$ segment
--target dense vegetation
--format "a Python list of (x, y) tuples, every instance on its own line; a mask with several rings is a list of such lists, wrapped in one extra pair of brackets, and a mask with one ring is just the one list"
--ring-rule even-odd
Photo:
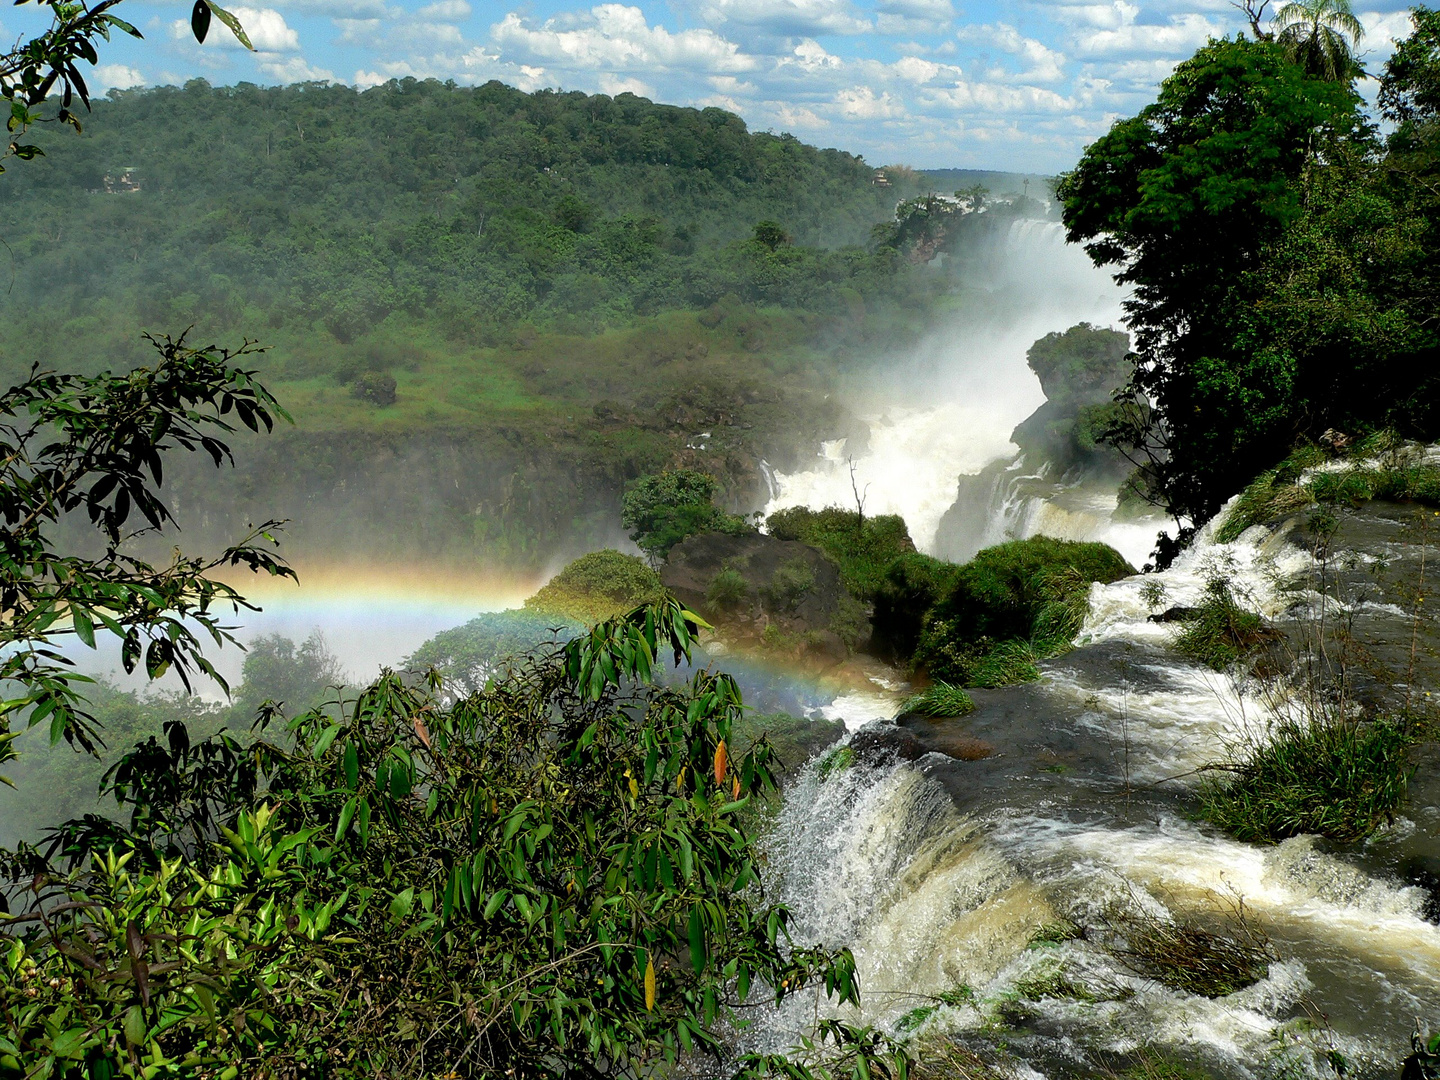
[[(1128, 310), (1138, 361), (1132, 392), (1154, 406), (1123, 415), (1108, 436), (1142, 465), (1142, 487), (1184, 525), (1182, 540), (1255, 476), (1256, 465), (1281, 460), (1299, 438), (1317, 439), (1329, 429), (1361, 434), (1385, 428), (1428, 439), (1440, 434), (1435, 375), (1440, 346), (1433, 317), (1440, 280), (1435, 259), (1440, 213), (1434, 178), (1440, 167), (1440, 106), (1433, 89), (1440, 62), (1436, 12), (1422, 7), (1412, 13), (1414, 29), (1381, 74), (1380, 107), (1395, 129), (1383, 141), (1362, 110), (1353, 64), (1321, 66), (1312, 52), (1281, 36), (1212, 41), (1165, 81), (1158, 100), (1099, 139), (1059, 186), (1069, 235), (1136, 289)], [(1159, 549), (1163, 562), (1176, 550), (1169, 542)]]

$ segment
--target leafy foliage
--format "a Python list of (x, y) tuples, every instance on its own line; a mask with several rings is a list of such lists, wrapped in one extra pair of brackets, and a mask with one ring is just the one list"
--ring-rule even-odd
[(1277, 30), (1275, 38), (1291, 60), (1313, 75), (1333, 81), (1347, 80), (1355, 76), (1358, 65), (1354, 57), (1354, 47), (1364, 35), (1363, 26), (1355, 16), (1349, 0), (1290, 0), (1276, 14), (1275, 23)]
[(753, 527), (744, 518), (721, 511), (712, 501), (717, 485), (715, 478), (707, 473), (692, 469), (679, 469), (660, 474), (640, 477), (627, 490), (622, 501), (622, 524), (632, 530), (631, 539), (654, 560), (662, 560), (674, 546), (689, 536), (714, 531), (736, 534), (753, 531)]
[[(188, 688), (196, 671), (223, 682), (203, 653), (199, 632), (218, 642), (232, 640), (221, 622), (221, 606), (247, 606), (233, 587), (208, 576), (220, 567), (241, 567), (287, 577), (294, 574), (267, 549), (275, 522), (267, 522), (213, 559), (186, 558), (177, 548), (168, 566), (156, 567), (129, 553), (129, 540), (159, 530), (174, 520), (160, 493), (163, 454), (172, 449), (203, 452), (217, 467), (231, 458), (228, 446), (216, 435), (233, 432), (232, 419), (254, 432), (287, 415), (250, 372), (232, 363), (253, 350), (195, 349), (169, 337), (154, 340), (159, 362), (123, 375), (75, 376), (38, 371), (0, 395), (0, 599), (5, 618), (0, 624), (0, 679), (18, 684), (21, 694), (0, 704), (0, 764), (12, 755), (13, 721), (22, 716), (29, 727), (47, 722), (53, 741), (63, 738), (89, 751), (98, 739), (76, 685), (87, 680), (72, 673), (73, 662), (52, 646), (54, 639), (71, 636), (93, 649), (97, 630), (121, 640), (121, 663), (127, 673), (142, 668), (152, 679), (172, 669)], [(66, 555), (55, 546), (58, 528), (84, 518), (101, 550), (98, 556)], [(144, 520), (138, 528), (131, 527), (132, 513)]]
[[(19, 876), (8, 894), (0, 1069), (121, 1076), (319, 1071), (334, 1077), (490, 1073), (590, 1075), (596, 1060), (625, 1073), (721, 1049), (717, 1027), (732, 1010), (820, 985), (843, 1003), (858, 1000), (851, 957), (786, 944), (787, 911), (764, 902), (751, 838), (737, 823), (750, 798), (773, 787), (770, 749), (763, 738), (733, 757), (726, 743), (743, 706), (732, 679), (705, 671), (673, 689), (649, 686), (663, 649), (685, 658), (701, 623), (674, 603), (635, 610), (518, 667), (480, 692), (446, 707), (390, 673), (361, 693), (338, 719), (317, 710), (289, 722), (293, 750), (263, 740), (229, 761), (229, 776), (206, 776), (204, 805), (185, 794), (204, 771), (184, 741), (131, 755), (114, 793), (153, 826), (95, 836), (74, 828), (60, 832), (72, 872)], [(827, 1024), (821, 1036), (841, 1041), (846, 1070), (889, 1069), (903, 1077), (909, 1060), (875, 1034)], [(782, 1067), (769, 1059), (742, 1063), (753, 1072)]]
[(803, 506), (774, 511), (766, 520), (767, 532), (780, 539), (801, 541), (824, 550), (840, 565), (843, 585), (862, 601), (872, 599), (880, 588), (887, 571), (897, 558), (915, 550), (903, 518), (897, 515), (866, 516), (856, 511), (832, 506), (817, 511)]

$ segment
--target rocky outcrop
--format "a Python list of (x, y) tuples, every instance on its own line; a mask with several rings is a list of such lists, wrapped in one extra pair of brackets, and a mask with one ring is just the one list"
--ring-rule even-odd
[(768, 646), (842, 659), (848, 654), (847, 635), (853, 644), (858, 624), (864, 624), (864, 610), (842, 585), (839, 566), (818, 548), (798, 541), (788, 541), (758, 533), (737, 536), (707, 532), (687, 539), (673, 548), (660, 572), (663, 585), (676, 597), (714, 622), (726, 637), (743, 642), (753, 640)]

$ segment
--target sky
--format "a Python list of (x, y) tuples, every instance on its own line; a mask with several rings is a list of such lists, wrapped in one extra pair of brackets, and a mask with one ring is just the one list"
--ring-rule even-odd
[[(920, 168), (973, 168), (1054, 173), (1072, 166), (1087, 143), (1152, 99), (1161, 79), (1210, 37), (1236, 33), (1246, 23), (1228, 0), (645, 0), (593, 4), (571, 0), (256, 0), (232, 5), (258, 51), (247, 53), (216, 20), (203, 47), (190, 36), (188, 1), (126, 0), (118, 12), (142, 30), (144, 42), (118, 36), (103, 52), (93, 80), (101, 89), (176, 84), (201, 76), (218, 85), (246, 81), (268, 84), (327, 79), (364, 89), (397, 77), (451, 79), (466, 86), (496, 79), (528, 91), (540, 88), (635, 94), (671, 104), (722, 107), (743, 117), (751, 129), (791, 133), (807, 142), (861, 154), (874, 165), (905, 164)], [(1359, 46), (1368, 69), (1376, 72), (1409, 26), (1406, 0), (1359, 0), (1356, 11), (1368, 32)], [(33, 5), (3, 8), (0, 41), (27, 37), (37, 29)]]

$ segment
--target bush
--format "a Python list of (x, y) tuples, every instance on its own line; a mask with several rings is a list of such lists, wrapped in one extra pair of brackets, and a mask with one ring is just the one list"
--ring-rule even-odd
[(898, 558), (916, 553), (903, 518), (895, 514), (863, 518), (857, 512), (836, 507), (814, 510), (802, 506), (776, 511), (766, 519), (767, 532), (779, 539), (804, 542), (825, 551), (840, 566), (843, 585), (853, 594), (863, 600), (873, 599), (884, 585), (888, 571)]
[(367, 372), (357, 377), (352, 385), (352, 392), (354, 396), (377, 406), (386, 406), (394, 404), (397, 399), (396, 391), (397, 385), (395, 377), (383, 372)]
[(690, 536), (713, 531), (740, 534), (754, 530), (745, 518), (726, 513), (711, 502), (718, 483), (713, 476), (696, 470), (683, 469), (639, 478), (627, 489), (622, 502), (622, 524), (632, 530), (630, 538), (653, 559), (663, 559), (675, 545)]
[(969, 639), (988, 637), (998, 640), (1030, 637), (1043, 610), (1052, 603), (1064, 602), (1070, 592), (1087, 591), (1091, 582), (1108, 583), (1137, 573), (1114, 548), (1102, 543), (1070, 541), (1038, 536), (986, 548), (958, 570), (952, 587), (936, 608), (936, 616), (951, 622), (956, 632)]
[(927, 614), (953, 586), (959, 566), (913, 551), (901, 555), (890, 564), (875, 595), (872, 622), (877, 645), (896, 660), (910, 659), (918, 647)]
[(708, 607), (713, 610), (722, 611), (732, 610), (742, 604), (749, 597), (749, 586), (743, 574), (728, 566), (716, 574), (707, 587), (705, 600)]
[(1107, 583), (1136, 573), (1116, 550), (1104, 544), (1068, 541), (1039, 536), (982, 550), (971, 562), (955, 569), (946, 592), (925, 614), (912, 660), (935, 678), (965, 686), (996, 687), (1037, 678), (1037, 661), (1064, 651), (1080, 628), (1087, 612), (1089, 587), (1095, 581)]
[(639, 558), (610, 548), (582, 556), (568, 565), (533, 596), (525, 600), (525, 608), (540, 614), (583, 622), (594, 622), (629, 611), (642, 604), (656, 602), (665, 594), (658, 574)]
[(789, 614), (794, 612), (814, 587), (816, 582), (813, 569), (802, 559), (793, 559), (780, 565), (773, 574), (770, 583), (762, 589), (768, 605), (777, 612)]
[(1316, 834), (1342, 842), (1359, 842), (1390, 821), (1405, 797), (1413, 770), (1408, 761), (1408, 749), (1414, 739), (1401, 727), (1386, 720), (1358, 723), (1325, 718), (1310, 720), (1285, 719), (1275, 727), (1269, 740), (1246, 746), (1238, 760), (1212, 767), (1226, 775), (1201, 786), (1201, 815), (1240, 840), (1269, 844), (1299, 834)]

